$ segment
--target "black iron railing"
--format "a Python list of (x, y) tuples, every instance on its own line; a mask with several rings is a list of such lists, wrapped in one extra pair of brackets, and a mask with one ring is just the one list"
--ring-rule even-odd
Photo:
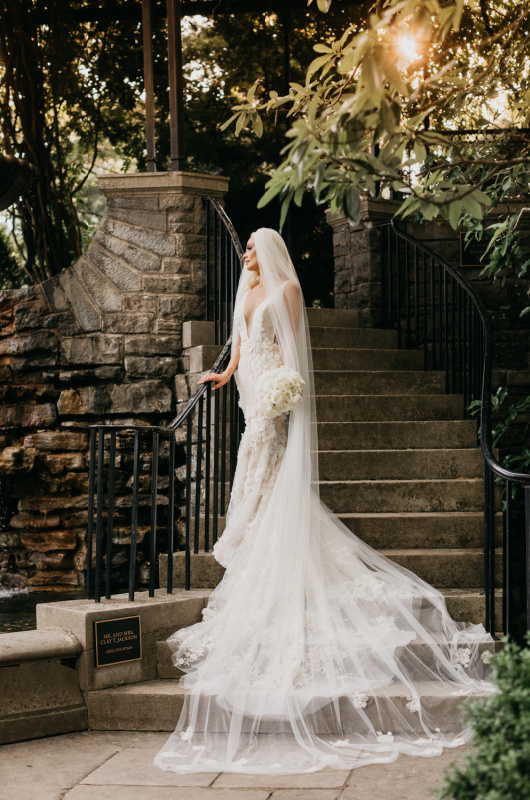
[[(399, 347), (423, 350), (424, 369), (444, 371), (445, 392), (462, 395), (464, 416), (470, 417), (470, 402), (481, 399), (480, 441), (484, 458), (484, 586), (486, 605), (486, 628), (491, 633), (495, 632), (495, 599), (497, 558), (495, 536), (495, 500), (494, 481), (496, 476), (506, 482), (506, 495), (502, 552), (503, 564), (502, 574), (503, 626), (505, 634), (511, 633), (521, 615), (521, 602), (524, 606), (527, 628), (530, 629), (530, 475), (510, 471), (500, 466), (492, 447), (491, 388), (493, 340), (489, 318), (482, 300), (464, 278), (436, 253), (400, 230), (392, 221), (381, 226), (382, 244), (381, 278), (382, 282), (382, 314), (384, 327), (396, 328)], [(516, 530), (513, 525), (512, 487), (515, 483), (523, 488), (525, 501), (524, 544), (520, 542), (520, 527)], [(521, 552), (525, 561), (524, 587), (514, 575), (520, 563)]]
[[(201, 384), (172, 422), (165, 426), (91, 425), (90, 444), (86, 592), (97, 601), (128, 585), (129, 599), (133, 601), (138, 585), (147, 584), (150, 597), (161, 582), (158, 569), (160, 557), (166, 571), (164, 583), (169, 594), (174, 586), (173, 555), (177, 549), (185, 552), (183, 582), (185, 588), (190, 589), (191, 551), (210, 550), (217, 540), (219, 518), (225, 515), (234, 474), (242, 423), (234, 379), (218, 390), (212, 390), (211, 383)], [(205, 198), (206, 229), (206, 319), (214, 325), (216, 343), (226, 343), (210, 371), (221, 372), (230, 360), (232, 314), (243, 254), (238, 238), (224, 210), (214, 198)], [(176, 472), (183, 459), (185, 464), (184, 508), (178, 515)], [(184, 540), (178, 540), (183, 521)]]

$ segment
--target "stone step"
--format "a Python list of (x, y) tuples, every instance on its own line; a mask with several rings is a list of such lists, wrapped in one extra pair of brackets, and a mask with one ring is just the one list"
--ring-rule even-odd
[[(484, 518), (482, 512), (428, 512), (390, 513), (343, 513), (338, 516), (344, 525), (367, 544), (376, 549), (412, 549), (425, 548), (432, 550), (439, 548), (482, 548), (484, 539)], [(495, 521), (496, 544), (499, 548), (502, 544), (503, 526), (502, 513), (497, 513)]]
[[(322, 325), (314, 325), (309, 319), (311, 343), (313, 347), (344, 347), (367, 348), (381, 348), (388, 349), (397, 348), (397, 331), (371, 328), (361, 328), (336, 325), (337, 318), (333, 309), (333, 316), (323, 314)], [(183, 347), (188, 348), (203, 345), (213, 345), (215, 340), (214, 323), (200, 320), (190, 320), (183, 323), (182, 336)]]
[(359, 349), (335, 347), (312, 348), (313, 366), (314, 370), (338, 370), (389, 371), (421, 371), (424, 376), (423, 365), (423, 353), (414, 350), (380, 349)]
[(324, 309), (306, 308), (308, 323), (311, 328), (316, 327), (341, 327), (358, 328), (359, 324), (359, 312), (355, 309)]
[[(479, 624), (484, 624), (485, 620), (485, 598), (483, 590), (478, 588), (463, 587), (461, 588), (448, 588), (441, 590), (445, 597), (448, 611), (450, 615), (455, 621), (468, 622)], [(495, 593), (495, 631), (503, 631), (502, 612), (502, 590), (496, 588)]]
[[(423, 371), (423, 354), (414, 350), (382, 349), (375, 349), (344, 347), (316, 347), (312, 345), (313, 366), (314, 370), (355, 370), (380, 371), (390, 370), (395, 371), (419, 371), (423, 376), (430, 374)], [(190, 366), (190, 374), (201, 373), (211, 369), (222, 350), (222, 345), (198, 345), (189, 348)], [(441, 371), (439, 375), (443, 378)]]
[(310, 333), (312, 348), (343, 348), (372, 349), (376, 348), (397, 349), (397, 331), (365, 328), (331, 327), (320, 327), (310, 326)]
[(477, 478), (483, 476), (483, 457), (480, 448), (469, 449), (429, 449), (401, 450), (332, 450), (319, 452), (319, 476), (321, 480), (333, 481), (345, 476), (353, 480), (371, 480), (390, 479), (394, 480), (422, 478), (428, 475), (430, 479)]
[[(419, 577), (437, 588), (452, 588), (465, 587), (478, 589), (483, 587), (483, 570), (484, 558), (481, 548), (468, 548), (406, 549), (400, 548), (391, 550), (380, 550), (381, 554), (412, 571)], [(195, 588), (213, 588), (221, 581), (225, 570), (215, 559), (211, 552), (200, 551), (196, 553), (190, 553), (190, 565), (191, 585)], [(181, 589), (184, 585), (184, 564), (185, 554), (181, 551), (173, 555), (173, 572), (174, 586)], [(167, 555), (162, 554), (159, 561), (161, 585), (165, 585), (167, 574)], [(500, 579), (501, 557), (497, 558), (498, 578)]]
[[(412, 642), (408, 647), (414, 654), (415, 658), (407, 660), (407, 667), (414, 680), (427, 680), (433, 675), (428, 673), (436, 668), (437, 652), (422, 642)], [(173, 664), (172, 657), (172, 651), (166, 641), (160, 641), (156, 643), (157, 665), (157, 678), (164, 680), (179, 680), (183, 673), (181, 669)], [(499, 641), (494, 644), (484, 643), (479, 643), (479, 653), (492, 652), (494, 647), (497, 652), (503, 644)], [(443, 639), (439, 637), (433, 637), (445, 656), (451, 659), (449, 649)], [(407, 654), (405, 649), (398, 647), (395, 652), (398, 660)]]
[[(344, 525), (363, 541), (375, 549), (390, 548), (412, 549), (423, 548), (431, 549), (440, 548), (481, 548), (484, 540), (484, 520), (482, 512), (388, 512), (386, 513), (344, 513), (337, 515)], [(496, 542), (499, 548), (502, 544), (503, 520), (501, 512), (496, 515)], [(199, 518), (199, 549), (204, 550), (205, 518), (203, 514)], [(218, 517), (217, 530), (217, 538), (221, 536), (225, 528), (225, 516)], [(213, 545), (213, 519), (210, 517), (209, 534), (209, 551)], [(194, 547), (194, 527), (195, 517), (191, 517), (191, 547)]]
[[(436, 477), (427, 479), (402, 477), (385, 479), (356, 478), (345, 480), (319, 480), (321, 500), (336, 514), (347, 513), (352, 511), (368, 513), (376, 511), (383, 512), (480, 511), (483, 507), (483, 477), (455, 478)], [(224, 483), (218, 482), (218, 496), (220, 499), (224, 486), (224, 497), (227, 505), (230, 491), (228, 478)], [(213, 480), (210, 485), (210, 499), (214, 494), (214, 485)], [(496, 495), (500, 499), (500, 486)]]
[(437, 420), (433, 421), (355, 422), (318, 422), (318, 442), (320, 451), (325, 451), (349, 449), (356, 450), (374, 450), (423, 449), (427, 443), (430, 448), (474, 448), (477, 443), (477, 423), (473, 420)]
[(316, 409), (317, 419), (321, 422), (365, 422), (420, 420), (457, 420), (462, 418), (462, 398), (458, 395), (442, 395), (426, 394), (421, 396), (401, 394), (364, 395), (346, 394), (335, 394), (323, 395), (316, 395)]
[[(484, 585), (484, 556), (482, 548), (420, 549), (400, 549), (379, 550), (380, 554), (411, 571), (436, 588), (445, 589), (464, 587), (481, 589)], [(502, 581), (502, 551), (498, 550), (496, 561), (496, 574), (497, 585)]]
[[(186, 691), (177, 680), (159, 680), (145, 682), (90, 692), (87, 699), (90, 730), (173, 731), (181, 713)], [(369, 718), (375, 729), (385, 732), (390, 729), (397, 735), (395, 710), (396, 705), (402, 713), (401, 719), (405, 731), (412, 727), (419, 735), (422, 731), (418, 714), (407, 711), (406, 704), (410, 701), (409, 689), (397, 682), (374, 692), (375, 698), (370, 699), (363, 711)], [(462, 696), (450, 694), (441, 688), (439, 682), (419, 681), (415, 686), (421, 700), (435, 702), (438, 706), (443, 703), (445, 730), (451, 730), (453, 723), (456, 730), (462, 713), (460, 708)], [(359, 715), (355, 712), (350, 716), (348, 709), (350, 704), (339, 698), (343, 734), (355, 734), (358, 724)], [(261, 722), (260, 733), (268, 733), (276, 723)]]
[[(378, 370), (373, 368), (378, 358), (374, 357), (371, 369), (357, 369), (351, 364), (339, 370), (333, 364), (333, 369), (325, 370), (321, 369), (314, 372), (315, 395), (348, 395), (352, 396), (393, 395), (422, 395), (440, 394), (444, 392), (444, 378), (442, 373), (436, 372), (410, 371), (396, 369)], [(326, 362), (322, 358), (324, 367)]]
[(483, 480), (473, 478), (450, 480), (396, 480), (320, 481), (320, 495), (322, 500), (334, 513), (347, 512), (403, 512), (454, 511), (480, 511), (483, 506)]

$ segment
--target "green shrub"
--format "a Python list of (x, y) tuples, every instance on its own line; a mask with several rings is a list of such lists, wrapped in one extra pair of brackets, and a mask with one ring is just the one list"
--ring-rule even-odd
[[(446, 775), (444, 784), (439, 794), (439, 800), (528, 800), (530, 794), (530, 647), (521, 648), (513, 642), (507, 642), (502, 652), (496, 655), (491, 663), (494, 668), (493, 680), (501, 691), (484, 701), (466, 704), (467, 717), (474, 732), (473, 743), (477, 751), (467, 756), (463, 768), (453, 767)], [(530, 646), (530, 635), (527, 634), (527, 641)]]

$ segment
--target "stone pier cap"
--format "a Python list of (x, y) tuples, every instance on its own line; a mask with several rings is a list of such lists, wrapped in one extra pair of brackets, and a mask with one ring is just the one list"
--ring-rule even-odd
[[(149, 597), (148, 592), (137, 592), (134, 601), (129, 601), (127, 594), (116, 595), (109, 599), (102, 598), (97, 604), (93, 599), (79, 599), (37, 604), (37, 630), (65, 631), (79, 642), (81, 650), (78, 660), (79, 683), (83, 692), (155, 679), (157, 675), (157, 642), (165, 640), (178, 629), (194, 624), (202, 620), (202, 610), (207, 604), (211, 590), (203, 589), (185, 591), (177, 589), (169, 595), (164, 588), (155, 591), (155, 597)], [(95, 665), (94, 622), (128, 617), (140, 616), (141, 629), (142, 659), (99, 667)]]

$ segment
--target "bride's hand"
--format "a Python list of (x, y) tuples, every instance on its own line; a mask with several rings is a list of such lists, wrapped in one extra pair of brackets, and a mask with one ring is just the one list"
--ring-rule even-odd
[(215, 382), (215, 385), (213, 387), (214, 390), (219, 388), (225, 384), (229, 381), (231, 376), (224, 373), (212, 373), (210, 372), (203, 376), (198, 382), (198, 384), (202, 384), (209, 381)]

